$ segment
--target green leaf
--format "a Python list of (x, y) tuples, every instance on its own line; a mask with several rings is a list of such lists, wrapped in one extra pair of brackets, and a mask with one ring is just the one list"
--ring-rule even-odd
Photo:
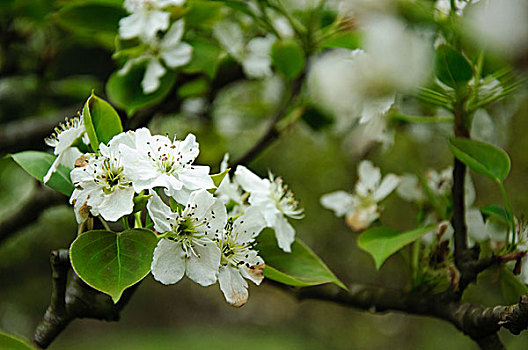
[(491, 205), (480, 208), (481, 213), (488, 216), (493, 217), (502, 222), (506, 224), (510, 224), (510, 219), (507, 210), (503, 207), (499, 205)]
[(321, 43), (320, 48), (344, 48), (352, 50), (357, 49), (360, 45), (359, 38), (357, 32), (352, 32), (349, 31), (345, 32), (339, 32), (325, 40)]
[(106, 144), (116, 135), (123, 131), (120, 118), (114, 108), (107, 102), (101, 99), (92, 93), (86, 102), (83, 109), (83, 119), (87, 134), (89, 137), (91, 146), (94, 151), (97, 151), (101, 142)]
[(299, 75), (303, 71), (305, 64), (305, 57), (302, 49), (294, 40), (281, 40), (274, 43), (271, 50), (271, 54), (272, 62), (277, 71), (287, 79), (293, 79)]
[(228, 168), (227, 169), (217, 174), (211, 175), (211, 177), (213, 181), (215, 186), (218, 187), (222, 181), (229, 172), (232, 169)]
[(178, 96), (183, 99), (186, 98), (205, 95), (209, 90), (209, 83), (207, 79), (203, 78), (198, 78), (180, 86), (177, 91)]
[(214, 78), (216, 74), (219, 62), (219, 58), (222, 51), (221, 50), (216, 43), (201, 39), (189, 40), (189, 43), (193, 48), (193, 58), (182, 70), (187, 73), (193, 74), (198, 73), (206, 73), (210, 78)]
[[(25, 151), (14, 154), (11, 154), (10, 157), (29, 174), (38, 180), (42, 182), (44, 177), (54, 161), (56, 157), (48, 153), (36, 151)], [(63, 165), (59, 165), (55, 173), (51, 177), (46, 185), (69, 197), (73, 193), (74, 187), (69, 176), (70, 170)]]
[(471, 79), (473, 75), (472, 67), (466, 58), (453, 48), (447, 45), (441, 45), (436, 49), (435, 64), (435, 74), (440, 81), (449, 86), (455, 88), (463, 85)]
[(393, 229), (384, 227), (374, 227), (362, 233), (358, 239), (358, 246), (369, 253), (374, 258), (376, 267), (378, 270), (388, 257), (389, 257), (405, 246), (415, 241), (433, 229), (431, 226), (428, 226), (401, 233)]
[(519, 280), (510, 270), (505, 267), (501, 267), (503, 268), (499, 268), (499, 275), (501, 286), (502, 293), (504, 298), (507, 303), (511, 304), (518, 303), (521, 296), (528, 293), (528, 287)]
[(287, 253), (278, 248), (277, 243), (272, 230), (264, 230), (257, 239), (257, 248), (260, 256), (264, 259), (266, 265), (264, 271), (265, 277), (284, 284), (301, 287), (318, 285), (326, 283), (333, 283), (342, 288), (347, 289), (345, 285), (340, 281), (324, 263), (311, 249), (298, 239), (291, 245), (292, 253)]
[(9, 350), (32, 350), (36, 349), (26, 340), (10, 334), (0, 331), (0, 349)]
[(453, 138), (448, 140), (449, 146), (454, 156), (474, 171), (499, 182), (502, 182), (509, 174), (511, 164), (508, 154), (503, 150), (493, 145), (469, 139), (461, 138)]
[(157, 242), (157, 237), (152, 231), (141, 229), (133, 229), (117, 233), (102, 230), (88, 231), (78, 236), (70, 247), (70, 255), (72, 267), (80, 278), (87, 284), (96, 289), (111, 296), (115, 304), (119, 300), (124, 290), (140, 281), (149, 273), (153, 255)]
[(163, 100), (171, 91), (176, 79), (175, 73), (167, 72), (160, 80), (160, 87), (152, 93), (148, 94), (144, 94), (141, 85), (145, 70), (145, 67), (135, 66), (126, 75), (119, 75), (117, 71), (112, 74), (106, 84), (106, 91), (109, 98), (114, 105), (126, 111), (127, 115), (130, 116), (139, 109), (151, 106)]
[(188, 27), (210, 27), (219, 20), (221, 19), (222, 15), (223, 4), (219, 2), (207, 0), (206, 1), (200, 0), (191, 0), (186, 3), (190, 6), (190, 10), (185, 14), (185, 20)]

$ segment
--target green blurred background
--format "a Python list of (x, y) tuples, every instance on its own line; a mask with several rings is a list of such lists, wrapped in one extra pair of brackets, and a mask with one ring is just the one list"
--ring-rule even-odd
[[(472, 341), (449, 324), (435, 319), (392, 313), (376, 315), (318, 301), (298, 301), (275, 287), (265, 284), (260, 287), (251, 286), (249, 302), (239, 310), (226, 303), (217, 285), (204, 288), (185, 280), (168, 288), (148, 276), (124, 310), (120, 321), (112, 323), (90, 320), (75, 320), (49, 349), (247, 349), (477, 349)], [(111, 47), (104, 48), (100, 41), (64, 30), (50, 14), (55, 8), (49, 0), (17, 1), (0, 3), (0, 133), (17, 126), (20, 121), (51, 123), (72, 115), (80, 108), (92, 89), (101, 96), (105, 96), (104, 83), (115, 68)], [(409, 273), (400, 255), (393, 256), (377, 273), (372, 258), (356, 246), (357, 235), (348, 229), (343, 221), (320, 206), (319, 199), (322, 194), (339, 189), (352, 190), (356, 177), (359, 150), (354, 148), (350, 136), (336, 135), (328, 130), (315, 130), (300, 120), (250, 165), (255, 172), (265, 176), (268, 170), (283, 177), (305, 209), (306, 218), (294, 223), (298, 236), (307, 243), (345, 283), (356, 282), (400, 288), (408, 285)], [(60, 205), (45, 210), (37, 221), (0, 242), (0, 329), (29, 338), (48, 305), (51, 292), (49, 254), (52, 249), (67, 248), (76, 235), (76, 224), (71, 207)], [(210, 165), (216, 171), (224, 153), (229, 152), (234, 160), (250, 147), (263, 131), (279, 100), (281, 85), (277, 81), (259, 82), (240, 81), (229, 85), (211, 101), (210, 113), (159, 113), (148, 123), (153, 133), (167, 133), (184, 137), (188, 131), (195, 133), (202, 149), (197, 163)], [(440, 170), (448, 167), (452, 160), (445, 142), (446, 128), (435, 129), (418, 139), (413, 135), (425, 133), (407, 125), (396, 125), (395, 145), (385, 152), (379, 147), (369, 148), (368, 157), (386, 173), (423, 172), (430, 168)], [(496, 112), (509, 113), (507, 129), (501, 130), (498, 142), (509, 152), (513, 162), (512, 173), (506, 182), (517, 216), (528, 211), (528, 197), (523, 195), (527, 186), (528, 160), (528, 140), (525, 136), (528, 103), (522, 100), (504, 102)], [(0, 223), (33, 197), (37, 184), (10, 160), (1, 158), (0, 166)], [(393, 194), (384, 203), (383, 223), (401, 230), (414, 228), (416, 209)], [(468, 291), (467, 300), (491, 305), (505, 302), (496, 283), (496, 276), (490, 272)], [(501, 203), (500, 192), (487, 179), (473, 175), (477, 190), (477, 206)], [(527, 335), (514, 337), (503, 331), (500, 335), (509, 349), (526, 349)], [(43, 139), (36, 139), (29, 145), (10, 145), (0, 155), (25, 149), (44, 149)], [(168, 97), (177, 99), (176, 91)]]

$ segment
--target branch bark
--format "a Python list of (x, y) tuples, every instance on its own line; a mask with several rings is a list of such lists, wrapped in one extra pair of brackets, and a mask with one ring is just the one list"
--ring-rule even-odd
[(51, 252), (50, 260), (52, 271), (52, 291), (50, 304), (43, 318), (38, 325), (35, 331), (33, 341), (34, 345), (41, 349), (47, 348), (62, 331), (76, 318), (90, 318), (108, 321), (118, 321), (120, 317), (120, 313), (123, 308), (128, 302), (138, 286), (138, 284), (126, 290), (117, 304), (114, 304), (112, 300), (109, 296), (98, 291), (85, 284), (74, 272), (69, 284), (67, 284), (67, 276), (70, 269), (69, 253), (68, 249), (64, 249)]

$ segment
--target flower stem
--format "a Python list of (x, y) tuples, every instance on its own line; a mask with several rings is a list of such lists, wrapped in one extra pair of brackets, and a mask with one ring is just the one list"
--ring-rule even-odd
[(143, 228), (142, 224), (141, 215), (141, 211), (139, 211), (134, 214), (135, 219), (134, 228)]

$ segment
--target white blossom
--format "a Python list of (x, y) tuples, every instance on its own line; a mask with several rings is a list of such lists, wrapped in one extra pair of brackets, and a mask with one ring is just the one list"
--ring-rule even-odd
[(258, 256), (258, 252), (252, 248), (254, 243), (254, 239), (258, 234), (262, 230), (263, 226), (258, 209), (253, 207), (247, 211), (244, 215), (239, 217), (232, 225), (229, 225), (217, 243), (221, 252), (221, 259), (218, 280), (222, 291), (227, 301), (234, 306), (239, 307), (245, 304), (248, 298), (248, 285), (245, 279), (248, 279), (259, 285), (263, 279), (264, 260)]
[(85, 129), (82, 116), (78, 116), (67, 120), (55, 128), (55, 132), (49, 137), (45, 139), (45, 143), (49, 146), (54, 148), (54, 154), (57, 156), (43, 179), (43, 183), (47, 183), (60, 164), (62, 164), (66, 159), (66, 164), (71, 167), (71, 159), (76, 158), (81, 155), (80, 151), (72, 146), (75, 141), (85, 133)]
[(135, 142), (133, 146), (122, 144), (120, 150), (124, 159), (124, 172), (131, 180), (134, 188), (137, 193), (143, 190), (159, 187), (164, 188), (167, 195), (172, 197), (182, 204), (186, 203), (192, 191), (203, 189), (211, 189), (215, 187), (210, 175), (208, 166), (192, 165), (199, 153), (199, 146), (193, 134), (188, 134), (184, 141), (170, 140), (167, 136), (156, 135), (152, 136), (147, 128), (142, 128), (135, 131)]
[(148, 94), (157, 90), (160, 85), (160, 79), (165, 75), (167, 71), (162, 62), (168, 67), (173, 69), (187, 64), (192, 59), (192, 46), (184, 42), (181, 42), (184, 30), (184, 20), (179, 20), (173, 24), (168, 32), (164, 35), (162, 39), (154, 38), (148, 40), (149, 47), (146, 53), (138, 57), (130, 59), (117, 73), (121, 75), (127, 74), (133, 66), (146, 61), (146, 68), (143, 79), (141, 83), (144, 93)]
[(377, 204), (390, 194), (395, 189), (399, 182), (399, 177), (393, 174), (386, 175), (382, 181), (380, 169), (376, 167), (369, 161), (361, 161), (358, 167), (358, 182), (356, 183), (354, 195), (343, 191), (337, 191), (321, 196), (321, 204), (326, 208), (334, 211), (337, 217), (345, 216), (348, 226), (357, 231), (366, 229), (373, 222), (380, 217), (380, 209)]
[[(243, 214), (248, 205), (247, 205), (246, 201), (248, 198), (248, 194), (244, 194), (240, 186), (236, 181), (236, 178), (231, 179), (229, 174), (226, 174), (219, 185), (215, 193), (218, 199), (222, 201), (225, 205), (229, 207), (231, 216), (237, 216)], [(220, 167), (220, 171), (223, 172), (228, 168), (229, 154), (226, 153), (221, 163)]]
[(107, 221), (116, 221), (123, 216), (132, 213), (134, 192), (130, 179), (123, 173), (123, 158), (119, 150), (119, 146), (125, 144), (133, 144), (133, 133), (122, 133), (117, 135), (109, 142), (109, 146), (101, 143), (99, 147), (100, 155), (85, 155), (78, 160), (76, 166), (70, 173), (72, 181), (76, 187), (70, 199), (70, 203), (74, 205), (75, 214), (78, 223), (84, 222), (90, 213), (95, 216), (100, 215)]
[(235, 177), (237, 182), (245, 191), (250, 193), (249, 202), (252, 207), (258, 208), (261, 214), (266, 227), (270, 227), (274, 229), (279, 247), (286, 252), (291, 252), (291, 245), (294, 240), (295, 234), (295, 230), (288, 221), (287, 217), (295, 219), (299, 219), (303, 217), (303, 209), (299, 209), (293, 194), (283, 182), (281, 178), (275, 178), (270, 174), (270, 179), (262, 179), (243, 166), (238, 166), (235, 172)]
[(164, 284), (173, 284), (177, 282), (185, 275), (195, 282), (203, 286), (214, 284), (217, 280), (221, 256), (220, 250), (213, 240), (221, 238), (227, 221), (227, 215), (224, 205), (205, 190), (198, 190), (191, 194), (184, 210), (180, 212), (173, 212), (154, 191), (150, 191), (152, 195), (147, 204), (147, 208), (149, 215), (154, 223), (155, 230), (164, 235), (155, 249), (151, 269), (154, 278)]
[(158, 31), (164, 31), (169, 27), (170, 13), (161, 10), (171, 5), (178, 6), (183, 4), (185, 0), (125, 0), (124, 7), (131, 15), (121, 19), (119, 23), (120, 27), (119, 30), (120, 36), (124, 39), (130, 39), (135, 37), (139, 37), (148, 40), (154, 38)]

